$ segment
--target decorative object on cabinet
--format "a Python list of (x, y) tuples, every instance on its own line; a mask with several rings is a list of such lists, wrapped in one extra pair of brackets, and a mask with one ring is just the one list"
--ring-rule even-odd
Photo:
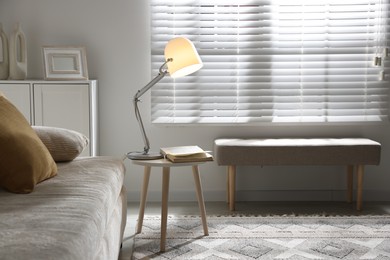
[(1, 46), (0, 51), (0, 80), (7, 79), (8, 79), (9, 75), (9, 57), (8, 44), (8, 40), (6, 35), (2, 28), (2, 24), (0, 22), (0, 42)]
[(73, 80), (88, 79), (88, 73), (86, 55), (86, 48), (81, 46), (43, 46), (42, 49), (43, 53), (44, 67), (45, 75), (44, 76), (45, 80)]
[(165, 76), (169, 73), (172, 78), (182, 77), (193, 73), (199, 70), (203, 65), (195, 47), (191, 41), (182, 37), (178, 37), (170, 40), (167, 44), (164, 51), (165, 61), (159, 69), (159, 74), (146, 85), (142, 89), (138, 90), (133, 99), (133, 104), (135, 109), (135, 113), (142, 135), (144, 143), (144, 152), (130, 152), (126, 154), (129, 159), (142, 160), (146, 160), (162, 158), (162, 156), (159, 152), (149, 153), (150, 145), (146, 134), (138, 107), (138, 102), (140, 101), (140, 97), (157, 83)]
[(98, 156), (98, 151), (97, 128), (98, 124), (97, 109), (97, 80), (63, 81), (25, 80), (0, 80), (0, 90), (18, 109), (32, 126), (46, 126), (70, 129), (81, 133), (89, 139), (89, 143), (83, 151), (81, 156)]
[(23, 32), (19, 23), (17, 23), (14, 31), (10, 38), (9, 47), (9, 79), (14, 80), (22, 80), (26, 79), (27, 75), (27, 48), (25, 36)]

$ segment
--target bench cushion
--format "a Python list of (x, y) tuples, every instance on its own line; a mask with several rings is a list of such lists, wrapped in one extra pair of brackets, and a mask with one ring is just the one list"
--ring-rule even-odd
[(360, 165), (378, 165), (380, 161), (381, 144), (375, 141), (364, 138), (290, 138), (268, 139), (237, 139), (230, 138), (226, 139), (215, 139), (214, 146), (216, 160), (219, 165)]

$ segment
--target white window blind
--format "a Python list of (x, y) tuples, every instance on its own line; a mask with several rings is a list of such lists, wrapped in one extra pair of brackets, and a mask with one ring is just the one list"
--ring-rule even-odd
[[(388, 67), (390, 57), (386, 56), (389, 34), (389, 0), (214, 0), (151, 0), (152, 50), (152, 75), (157, 75), (158, 69), (164, 61), (163, 51), (166, 43), (173, 37), (182, 36), (189, 38), (195, 45), (204, 63), (204, 67), (196, 73), (183, 78), (175, 79), (166, 77), (152, 89), (152, 122), (157, 123), (234, 123), (285, 122), (375, 122), (387, 121), (389, 110), (389, 80)], [(375, 56), (382, 63), (374, 65)]]

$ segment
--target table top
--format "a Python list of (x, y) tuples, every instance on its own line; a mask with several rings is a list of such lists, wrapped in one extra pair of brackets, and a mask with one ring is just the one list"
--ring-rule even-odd
[(206, 163), (207, 161), (186, 162), (180, 163), (174, 163), (166, 159), (154, 159), (152, 160), (132, 160), (132, 163), (138, 165), (146, 166), (163, 167), (174, 167), (189, 166), (193, 166)]

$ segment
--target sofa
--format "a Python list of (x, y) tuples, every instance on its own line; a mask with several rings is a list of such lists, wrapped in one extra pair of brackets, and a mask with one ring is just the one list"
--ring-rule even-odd
[(123, 185), (125, 169), (122, 159), (104, 156), (92, 157), (78, 157), (88, 143), (88, 139), (82, 134), (72, 130), (52, 127), (35, 126), (31, 127), (17, 109), (0, 92), (0, 259), (48, 259), (118, 259), (126, 221), (126, 191)]

